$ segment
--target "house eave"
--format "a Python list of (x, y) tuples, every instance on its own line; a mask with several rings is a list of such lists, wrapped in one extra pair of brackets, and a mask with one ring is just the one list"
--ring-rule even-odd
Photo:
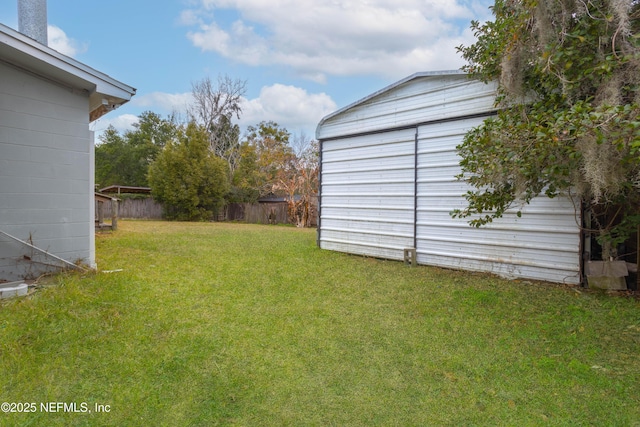
[(136, 89), (117, 80), (74, 59), (64, 55), (0, 23), (0, 61), (38, 76), (59, 85), (67, 87), (71, 90), (86, 93), (89, 98), (89, 111), (90, 121), (97, 119), (108, 112), (129, 101), (136, 94)]

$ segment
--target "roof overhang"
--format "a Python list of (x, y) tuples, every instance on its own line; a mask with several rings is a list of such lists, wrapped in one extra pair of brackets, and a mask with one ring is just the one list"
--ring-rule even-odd
[(461, 70), (445, 70), (441, 71), (435, 71), (417, 72), (375, 92), (367, 96), (329, 114), (321, 119), (316, 129), (316, 139), (320, 139), (319, 134), (319, 130), (325, 122), (359, 105), (363, 104), (372, 99), (382, 94), (390, 91), (410, 81), (421, 78), (432, 78), (451, 75), (452, 76), (466, 75), (467, 73)]
[(126, 186), (116, 185), (112, 185), (103, 188), (98, 191), (101, 193), (115, 193), (119, 194), (123, 193), (126, 194), (131, 194), (135, 193), (140, 194), (151, 194), (151, 187)]
[(0, 23), (0, 61), (34, 75), (88, 96), (89, 100), (89, 116), (91, 122), (110, 111), (129, 101), (136, 92), (136, 89), (112, 78), (82, 63), (64, 55)]
[(99, 202), (104, 202), (119, 201), (119, 199), (118, 198), (103, 194), (96, 192), (94, 194), (94, 199)]

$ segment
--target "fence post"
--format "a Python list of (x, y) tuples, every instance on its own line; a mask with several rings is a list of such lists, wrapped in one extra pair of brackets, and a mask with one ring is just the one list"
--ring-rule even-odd
[(97, 211), (98, 222), (98, 226), (99, 226), (103, 223), (104, 213), (103, 203), (102, 201), (98, 201), (97, 204), (98, 213)]
[(115, 231), (117, 230), (118, 208), (118, 200), (113, 198), (112, 198), (111, 202), (112, 214), (112, 230)]

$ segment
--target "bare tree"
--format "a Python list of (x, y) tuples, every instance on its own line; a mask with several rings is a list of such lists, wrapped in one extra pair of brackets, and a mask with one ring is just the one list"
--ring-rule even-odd
[(228, 75), (218, 76), (217, 82), (214, 82), (208, 77), (192, 84), (193, 103), (188, 110), (188, 114), (192, 119), (206, 128), (209, 134), (209, 140), (210, 150), (216, 155), (226, 160), (232, 173), (235, 162), (234, 154), (239, 143), (239, 126), (231, 124), (233, 117), (239, 118), (242, 111), (241, 105), (242, 99), (246, 92), (247, 81), (238, 79), (232, 79)]
[(318, 141), (309, 139), (303, 132), (300, 135), (296, 135), (290, 145), (292, 147), (293, 155), (287, 163), (287, 170), (283, 173), (279, 173), (277, 182), (274, 186), (275, 189), (283, 191), (286, 193), (289, 215), (290, 219), (295, 222), (298, 227), (308, 227), (311, 223), (311, 218), (312, 198), (317, 195), (318, 187), (319, 168)]

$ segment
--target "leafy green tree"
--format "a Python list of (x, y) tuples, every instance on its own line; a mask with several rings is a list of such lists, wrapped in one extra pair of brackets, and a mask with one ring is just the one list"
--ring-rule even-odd
[(246, 141), (255, 148), (257, 173), (260, 177), (259, 181), (260, 183), (259, 192), (261, 196), (269, 193), (278, 191), (278, 183), (290, 176), (295, 168), (295, 155), (290, 145), (290, 134), (286, 128), (281, 127), (276, 123), (272, 121), (264, 121), (255, 126), (248, 126)]
[(453, 212), (454, 216), (471, 217), (470, 224), (481, 226), (504, 214), (506, 210), (542, 194), (551, 197), (568, 194), (584, 201), (592, 214), (593, 224), (604, 247), (603, 256), (615, 256), (615, 246), (626, 239), (639, 223), (640, 187), (640, 2), (636, 0), (496, 0), (492, 9), (495, 19), (487, 23), (471, 22), (478, 42), (458, 49), (468, 63), (464, 68), (473, 77), (486, 82), (498, 81), (498, 115), (467, 134), (458, 150), (461, 157), (462, 178), (475, 188), (467, 193), (468, 207)]
[(260, 196), (260, 191), (264, 184), (264, 178), (258, 168), (258, 157), (256, 147), (245, 141), (239, 147), (237, 164), (232, 179), (231, 191), (229, 197), (229, 201), (233, 203), (255, 203)]
[(149, 171), (149, 183), (152, 189), (152, 195), (158, 201), (164, 204), (167, 218), (179, 220), (211, 220), (224, 204), (225, 197), (229, 190), (226, 163), (210, 151), (207, 130), (191, 121), (189, 125), (178, 127), (178, 135), (176, 140), (167, 142), (162, 151), (151, 165)]
[(138, 121), (132, 125), (136, 130), (125, 132), (125, 137), (133, 146), (145, 146), (149, 152), (148, 154), (154, 159), (165, 144), (176, 136), (176, 131), (177, 125), (174, 115), (164, 119), (159, 115), (150, 111), (145, 111), (138, 117)]
[(254, 126), (250, 126), (245, 139), (238, 150), (238, 158), (232, 179), (232, 187), (229, 197), (229, 202), (240, 202), (253, 203), (261, 196), (273, 193), (287, 197), (290, 220), (300, 226), (308, 226), (310, 222), (311, 200), (317, 192), (319, 167), (318, 146), (317, 141), (311, 141), (303, 135), (296, 136), (292, 142), (290, 132), (273, 121), (264, 121)]
[(175, 137), (176, 129), (175, 120), (171, 117), (164, 119), (152, 112), (146, 111), (141, 114), (137, 123), (133, 125), (136, 130), (126, 131), (122, 136), (112, 125), (100, 136), (101, 143), (96, 146), (96, 183), (101, 187), (113, 185), (148, 186), (147, 175), (149, 166), (159, 153), (167, 141)]
[(97, 186), (102, 187), (119, 184), (124, 185), (138, 185), (135, 179), (128, 174), (132, 169), (127, 161), (132, 158), (129, 148), (125, 140), (113, 126), (109, 126), (99, 138), (100, 143), (96, 145), (95, 152), (95, 181)]

